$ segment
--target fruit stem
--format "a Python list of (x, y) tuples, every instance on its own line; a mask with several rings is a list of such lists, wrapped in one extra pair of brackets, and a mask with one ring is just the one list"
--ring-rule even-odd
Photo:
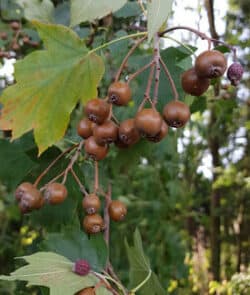
[(156, 105), (158, 101), (158, 93), (159, 89), (160, 75), (160, 55), (159, 43), (160, 39), (157, 33), (154, 38), (154, 53), (155, 71), (155, 84), (154, 89), (153, 104)]
[(110, 204), (112, 200), (112, 189), (111, 184), (109, 184), (107, 194), (106, 192), (104, 196), (105, 198), (104, 218), (104, 222), (105, 226), (104, 235), (104, 239), (106, 242), (108, 248), (109, 248), (110, 232), (110, 218), (108, 210)]
[(146, 32), (138, 32), (140, 33), (136, 33), (124, 36), (121, 37), (111, 41), (103, 44), (89, 51), (88, 54), (89, 55), (95, 52), (111, 45), (120, 41), (132, 38), (141, 36), (145, 36), (145, 38), (144, 38), (145, 40), (148, 33)]
[(150, 98), (150, 92), (153, 78), (155, 66), (155, 62), (153, 61), (151, 65), (150, 73), (149, 74), (148, 81), (146, 89), (143, 100), (142, 101), (140, 105), (139, 104), (138, 112), (141, 111), (145, 104), (147, 100), (149, 101), (153, 108), (154, 106), (152, 100)]
[(104, 274), (106, 275), (100, 275), (103, 277), (108, 280), (112, 282), (121, 290), (124, 295), (127, 295), (127, 293), (122, 284), (109, 275), (108, 273), (104, 271)]
[(171, 28), (170, 28), (158, 33), (159, 37), (161, 37), (165, 34), (175, 30), (181, 29), (183, 30), (187, 30), (194, 33), (199, 36), (202, 40), (206, 40), (211, 43), (212, 42), (214, 42), (216, 44), (221, 44), (225, 46), (231, 50), (235, 54), (236, 49), (232, 46), (228, 44), (223, 41), (217, 40), (219, 39), (212, 38), (208, 36), (204, 33), (200, 32), (200, 31), (190, 27), (186, 26), (176, 26)]
[(179, 100), (179, 96), (174, 82), (167, 67), (161, 57), (160, 58), (160, 62), (167, 77), (170, 83), (171, 88), (174, 96), (174, 100), (177, 100), (175, 101)]
[(190, 53), (195, 55), (194, 49), (193, 51), (191, 48), (191, 47), (172, 37), (170, 36), (162, 36), (162, 38), (165, 38), (173, 41), (180, 45), (189, 51)]
[(128, 80), (127, 82), (128, 84), (140, 74), (147, 69), (152, 65), (153, 61), (151, 61), (151, 62), (145, 65), (134, 73), (130, 75)]
[(70, 147), (63, 152), (51, 162), (51, 164), (39, 175), (34, 183), (34, 186), (37, 187), (37, 186), (45, 175), (49, 172), (49, 171), (63, 156), (79, 146), (79, 143), (76, 144)]
[(94, 194), (96, 194), (98, 190), (99, 186), (99, 172), (98, 165), (98, 161), (95, 161), (94, 164), (94, 171), (95, 169), (94, 175), (95, 173), (94, 180)]
[[(123, 60), (116, 74), (115, 78), (115, 82), (117, 82), (120, 78), (122, 72), (125, 66), (126, 65), (129, 58), (133, 53), (138, 46), (147, 38), (147, 34), (146, 36), (144, 31), (143, 34), (144, 32), (144, 36), (135, 42), (135, 43), (128, 52), (124, 59)], [(139, 34), (141, 34), (140, 32)]]
[(150, 279), (152, 272), (152, 270), (150, 269), (148, 274), (146, 278), (136, 287), (131, 290), (130, 293), (135, 294), (146, 282)]
[(64, 176), (62, 182), (62, 184), (66, 184), (65, 183), (67, 179), (68, 174), (72, 169), (80, 154), (84, 143), (83, 139), (79, 144), (77, 149), (75, 153), (71, 159), (70, 162), (66, 168), (64, 172)]
[(85, 196), (89, 194), (88, 193), (86, 190), (84, 186), (81, 182), (77, 175), (73, 169), (72, 167), (70, 171), (71, 173), (78, 185), (80, 189), (81, 193), (83, 193)]
[(145, 17), (147, 16), (147, 12), (142, 2), (142, 0), (138, 0), (138, 3)]

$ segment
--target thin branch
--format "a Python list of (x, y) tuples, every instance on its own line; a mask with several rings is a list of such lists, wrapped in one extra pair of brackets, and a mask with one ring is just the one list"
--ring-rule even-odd
[(129, 76), (127, 83), (129, 83), (134, 79), (140, 74), (147, 69), (152, 65), (153, 61), (151, 61), (151, 62), (145, 65), (134, 73)]
[(106, 241), (107, 247), (109, 247), (110, 233), (110, 218), (108, 210), (110, 204), (112, 200), (112, 189), (111, 184), (109, 184), (107, 193), (104, 195), (105, 199), (104, 217), (105, 228), (104, 233), (104, 240)]
[(156, 105), (158, 101), (159, 82), (160, 78), (160, 54), (159, 43), (160, 39), (158, 35), (156, 33), (156, 36), (154, 38), (154, 53), (155, 71), (155, 83), (154, 92), (153, 101), (154, 105)]
[(163, 58), (160, 58), (160, 62), (167, 77), (170, 83), (171, 88), (174, 96), (174, 100), (178, 100), (179, 99), (179, 95), (178, 93), (174, 82), (167, 67), (162, 59)]
[(83, 195), (88, 195), (88, 193), (85, 188), (83, 184), (82, 183), (73, 169), (72, 167), (70, 171), (71, 173), (78, 185), (80, 189), (81, 193), (85, 194)]
[(135, 42), (135, 43), (132, 47), (128, 52), (119, 68), (115, 77), (115, 81), (118, 81), (125, 66), (126, 65), (129, 58), (140, 44), (147, 38), (147, 35), (144, 36)]
[(76, 144), (70, 147), (63, 152), (56, 158), (52, 161), (50, 165), (39, 175), (34, 183), (35, 188), (38, 185), (42, 179), (49, 171), (63, 156), (79, 146), (79, 143)]
[(95, 173), (94, 180), (94, 193), (96, 194), (99, 188), (99, 172), (98, 165), (98, 161), (95, 161), (94, 164), (94, 171), (95, 169), (94, 175)]

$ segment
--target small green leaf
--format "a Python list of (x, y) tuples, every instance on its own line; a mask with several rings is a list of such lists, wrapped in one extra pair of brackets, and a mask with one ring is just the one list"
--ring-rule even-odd
[[(125, 244), (129, 261), (130, 267), (130, 275), (129, 273), (131, 287), (134, 288), (144, 281), (147, 276), (151, 270), (149, 260), (145, 255), (143, 250), (141, 237), (139, 232), (137, 229), (134, 234), (134, 246), (129, 246), (127, 241), (125, 241)], [(155, 273), (152, 273), (148, 281), (139, 289), (139, 293), (145, 295), (165, 295), (166, 293), (162, 287)]]
[(76, 274), (72, 271), (73, 263), (66, 258), (57, 254), (50, 252), (39, 252), (29, 256), (19, 257), (26, 261), (28, 265), (21, 267), (9, 275), (11, 276), (0, 276), (0, 280), (5, 280), (12, 281), (19, 280), (28, 282), (28, 286), (35, 285), (41, 286), (45, 286), (50, 288), (50, 295), (72, 295), (81, 289), (93, 286), (99, 281), (95, 276), (91, 274), (84, 276), (80, 276)]
[(71, 26), (75, 26), (79, 24), (80, 23), (87, 21), (92, 21), (95, 19), (101, 18), (108, 14), (117, 10), (121, 8), (127, 1), (128, 0), (97, 0), (93, 1), (87, 0), (71, 0)]
[(97, 95), (97, 86), (104, 73), (104, 65), (102, 59), (94, 53), (89, 54), (84, 42), (70, 29), (61, 25), (49, 25), (35, 21), (34, 24), (37, 29), (46, 49), (34, 52), (27, 56), (21, 61), (17, 62), (15, 68), (16, 84), (7, 88), (3, 93), (0, 100), (4, 107), (2, 111), (2, 116), (0, 120), (0, 126), (4, 126), (6, 122), (11, 122), (12, 135), (14, 139), (33, 129), (35, 140), (39, 148), (40, 154), (64, 136), (69, 120), (70, 114), (80, 98), (83, 102)]
[(93, 236), (89, 239), (87, 235), (83, 232), (79, 230), (71, 230), (61, 234), (57, 233), (49, 234), (47, 239), (45, 242), (45, 246), (50, 250), (65, 256), (74, 262), (78, 259), (86, 259), (90, 263), (91, 267), (97, 271), (103, 270), (106, 264), (108, 252), (107, 247), (102, 235)]
[(148, 0), (147, 4), (148, 12), (148, 40), (152, 39), (155, 33), (157, 33), (169, 16), (172, 10), (172, 6), (173, 0)]
[(42, 0), (44, 1), (38, 0), (16, 0), (16, 3), (20, 5), (23, 9), (24, 13), (24, 17), (28, 20), (33, 20), (35, 19), (41, 21), (52, 22), (53, 18), (54, 8), (52, 1), (48, 0)]
[(95, 294), (98, 295), (112, 295), (113, 293), (105, 288), (106, 287), (100, 286), (102, 287), (98, 287), (95, 291)]

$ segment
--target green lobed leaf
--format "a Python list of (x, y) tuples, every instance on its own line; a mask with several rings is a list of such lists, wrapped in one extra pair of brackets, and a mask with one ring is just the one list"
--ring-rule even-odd
[(83, 22), (88, 21), (92, 21), (96, 19), (104, 17), (104, 16), (121, 8), (127, 1), (128, 0), (94, 0), (96, 1), (88, 0), (71, 0), (71, 26), (75, 26)]
[(16, 3), (22, 7), (24, 12), (24, 17), (28, 20), (33, 20), (35, 19), (40, 21), (53, 22), (54, 6), (51, 0), (42, 0), (44, 1), (38, 0), (16, 0)]
[(157, 33), (169, 16), (172, 10), (172, 6), (173, 0), (148, 0), (147, 4), (148, 16), (148, 40), (152, 39), (155, 33)]
[(92, 268), (99, 272), (104, 269), (106, 264), (108, 253), (107, 246), (103, 238), (103, 235), (97, 235), (93, 236), (89, 239), (87, 235), (83, 232), (79, 230), (70, 230), (64, 233), (55, 233), (49, 234), (45, 242), (45, 246), (50, 250), (57, 253), (63, 255), (68, 258), (72, 261), (76, 261), (78, 259), (83, 259), (87, 260), (90, 264)]
[(85, 101), (97, 95), (97, 86), (103, 75), (104, 71), (104, 65), (102, 59), (94, 53), (89, 53), (83, 41), (70, 29), (61, 25), (56, 25), (46, 24), (35, 21), (34, 24), (37, 29), (40, 36), (44, 43), (45, 49), (33, 52), (22, 60), (16, 63), (15, 70), (16, 84), (7, 88), (3, 93), (0, 100), (4, 106), (1, 116), (0, 125), (2, 129), (6, 121), (11, 122), (12, 135), (14, 139), (33, 129), (35, 140), (39, 148), (40, 154), (64, 136), (69, 120), (71, 113), (79, 99)]
[[(149, 260), (145, 255), (143, 249), (142, 244), (142, 240), (140, 234), (137, 229), (134, 234), (134, 246), (129, 246), (127, 241), (125, 241), (125, 244), (129, 261), (130, 267), (130, 272), (129, 274), (131, 287), (134, 288), (140, 284), (148, 275), (151, 270)], [(145, 295), (165, 295), (166, 293), (160, 283), (155, 273), (152, 273), (148, 281), (140, 288), (139, 293)]]
[(93, 286), (99, 281), (94, 275), (90, 274), (84, 276), (80, 276), (76, 274), (72, 271), (73, 263), (66, 258), (60, 255), (50, 252), (39, 252), (29, 256), (19, 257), (26, 261), (28, 265), (22, 267), (11, 273), (9, 277), (4, 275), (0, 276), (0, 280), (5, 280), (12, 281), (19, 280), (28, 282), (28, 286), (35, 285), (41, 286), (45, 286), (50, 288), (50, 295), (72, 295), (81, 289)]

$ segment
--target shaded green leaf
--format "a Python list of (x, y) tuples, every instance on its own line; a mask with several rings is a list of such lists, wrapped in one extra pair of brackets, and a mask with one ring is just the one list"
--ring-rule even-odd
[(97, 235), (93, 236), (89, 239), (87, 235), (83, 232), (79, 230), (70, 230), (62, 234), (56, 233), (49, 234), (45, 242), (45, 246), (50, 250), (57, 253), (63, 255), (68, 258), (72, 261), (76, 261), (78, 259), (84, 259), (88, 261), (93, 269), (100, 271), (104, 269), (106, 262), (108, 254), (107, 250), (107, 246), (104, 240), (102, 235)]
[(137, 2), (127, 2), (123, 7), (114, 13), (114, 16), (118, 18), (125, 18), (137, 16), (141, 14), (141, 9)]
[(172, 10), (172, 6), (173, 0), (148, 0), (147, 4), (148, 12), (148, 38), (150, 41), (153, 37), (155, 33), (157, 33), (169, 16)]
[(108, 14), (117, 10), (121, 8), (127, 1), (125, 0), (97, 0), (93, 1), (85, 0), (71, 0), (71, 26), (74, 26), (86, 21), (92, 21), (95, 19), (101, 18)]
[(88, 287), (93, 286), (99, 281), (95, 276), (91, 274), (84, 276), (80, 276), (76, 274), (72, 271), (73, 263), (66, 258), (57, 254), (50, 252), (39, 252), (29, 256), (19, 257), (26, 261), (28, 265), (22, 267), (11, 273), (10, 276), (0, 276), (0, 280), (6, 280), (11, 281), (20, 280), (28, 282), (28, 286), (35, 285), (42, 286), (46, 286), (50, 288), (50, 295), (73, 295), (78, 291), (82, 289)]
[[(148, 275), (151, 270), (149, 260), (145, 255), (143, 250), (141, 237), (139, 232), (137, 229), (134, 234), (134, 246), (129, 246), (127, 241), (125, 241), (125, 244), (129, 261), (130, 267), (130, 272), (129, 274), (131, 287), (134, 288), (140, 284)], [(160, 283), (155, 273), (152, 273), (148, 281), (140, 288), (139, 293), (146, 295), (165, 295), (165, 292)]]
[(102, 286), (100, 287), (95, 290), (95, 294), (98, 295), (112, 295), (113, 293), (105, 288), (105, 287)]
[(6, 121), (11, 122), (12, 133), (14, 139), (19, 137), (28, 131), (34, 128), (34, 137), (41, 153), (64, 136), (69, 120), (70, 115), (76, 104), (79, 99), (85, 101), (97, 95), (97, 86), (104, 73), (104, 65), (102, 59), (94, 53), (89, 54), (84, 42), (70, 29), (60, 25), (50, 25), (37, 22), (33, 22), (43, 42), (46, 49), (34, 52), (29, 55), (21, 61), (17, 62), (15, 68), (16, 84), (7, 88), (3, 93), (0, 99), (4, 106), (0, 123), (0, 125), (4, 125)]
[(35, 20), (51, 22), (53, 21), (54, 6), (51, 0), (42, 0), (44, 1), (38, 0), (16, 0), (16, 3), (20, 5), (23, 9), (24, 13), (24, 17), (28, 20), (32, 20), (37, 19)]

